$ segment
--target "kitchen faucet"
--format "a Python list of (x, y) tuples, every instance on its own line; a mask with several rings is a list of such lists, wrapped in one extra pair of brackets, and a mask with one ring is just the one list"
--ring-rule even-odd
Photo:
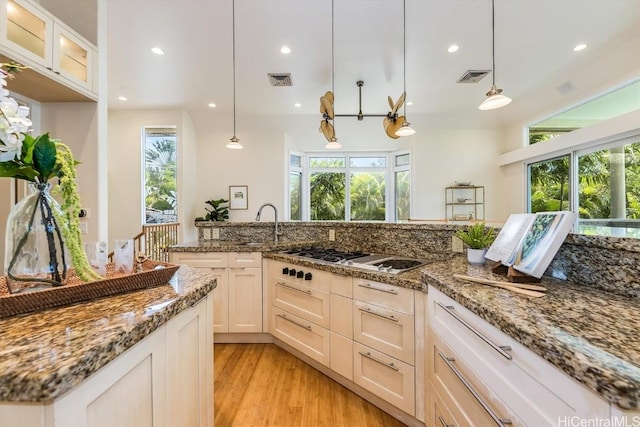
[(278, 214), (277, 209), (273, 204), (269, 203), (263, 203), (259, 208), (258, 212), (256, 216), (256, 221), (260, 221), (261, 214), (263, 209), (265, 206), (269, 206), (273, 208), (274, 212), (275, 219), (274, 242), (278, 243), (278, 235), (282, 235), (282, 231), (281, 226), (278, 222)]

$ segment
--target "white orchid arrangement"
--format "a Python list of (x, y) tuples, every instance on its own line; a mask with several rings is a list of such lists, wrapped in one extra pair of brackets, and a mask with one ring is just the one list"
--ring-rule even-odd
[(0, 162), (4, 162), (11, 161), (20, 157), (25, 134), (31, 129), (32, 123), (29, 117), (29, 108), (25, 106), (21, 106), (11, 97), (9, 97), (9, 92), (6, 88), (8, 79), (13, 78), (14, 74), (26, 68), (18, 64), (11, 63), (7, 64), (0, 64)]
[(79, 222), (80, 200), (77, 189), (75, 167), (77, 163), (68, 147), (60, 141), (50, 138), (48, 133), (34, 137), (29, 134), (32, 124), (29, 118), (29, 108), (18, 104), (10, 95), (6, 88), (8, 80), (27, 67), (13, 63), (0, 63), (0, 177), (7, 177), (29, 181), (37, 185), (45, 185), (50, 179), (59, 178), (55, 191), (62, 198), (61, 209), (61, 217), (56, 218), (70, 254), (77, 276), (84, 281), (101, 279), (91, 267), (84, 252)]

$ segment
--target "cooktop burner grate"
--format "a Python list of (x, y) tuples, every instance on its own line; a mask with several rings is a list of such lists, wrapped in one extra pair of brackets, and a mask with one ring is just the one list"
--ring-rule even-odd
[(331, 262), (337, 262), (343, 260), (348, 260), (370, 255), (370, 254), (358, 251), (350, 252), (327, 248), (322, 248), (310, 247), (284, 252), (288, 254)]

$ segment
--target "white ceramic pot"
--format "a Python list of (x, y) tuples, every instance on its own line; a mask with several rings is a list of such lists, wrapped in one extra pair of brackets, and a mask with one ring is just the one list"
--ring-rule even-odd
[(487, 249), (474, 249), (468, 248), (467, 251), (467, 258), (469, 263), (472, 264), (477, 265), (481, 265), (485, 263), (486, 262), (485, 255), (487, 251)]

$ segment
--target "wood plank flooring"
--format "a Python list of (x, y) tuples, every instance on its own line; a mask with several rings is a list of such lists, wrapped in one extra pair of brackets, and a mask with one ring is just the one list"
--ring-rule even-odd
[(300, 360), (273, 344), (214, 344), (214, 402), (216, 427), (257, 427), (262, 426), (295, 427), (343, 426), (356, 427), (400, 427), (405, 425)]

